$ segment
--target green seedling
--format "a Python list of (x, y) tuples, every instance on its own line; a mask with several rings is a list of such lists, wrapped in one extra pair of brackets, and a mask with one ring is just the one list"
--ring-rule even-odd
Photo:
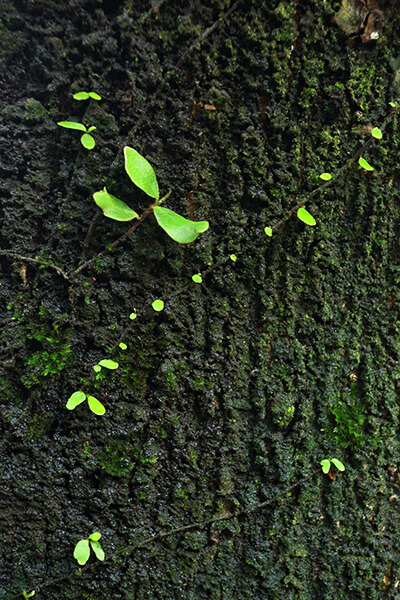
[(265, 227), (264, 231), (267, 236), (271, 237), (273, 233), (273, 231), (271, 227), (267, 226), (268, 227)]
[(382, 139), (383, 135), (381, 129), (380, 129), (377, 127), (376, 127), (372, 129), (371, 134), (374, 138), (378, 139)]
[[(124, 146), (125, 169), (132, 182), (156, 202), (153, 208), (154, 215), (160, 227), (176, 242), (186, 244), (195, 240), (199, 234), (207, 230), (209, 226), (208, 221), (195, 222), (185, 218), (171, 210), (160, 206), (168, 197), (170, 192), (163, 197), (159, 198), (159, 187), (154, 170), (150, 163), (133, 148)], [(102, 191), (93, 194), (94, 201), (102, 209), (105, 216), (118, 221), (129, 221), (133, 219), (139, 219), (139, 215), (119, 199), (111, 195), (105, 187)]]
[(104, 552), (99, 541), (102, 535), (98, 532), (96, 532), (91, 534), (88, 538), (80, 540), (76, 545), (74, 550), (73, 557), (77, 560), (78, 564), (82, 566), (86, 564), (90, 556), (90, 548), (92, 549), (98, 560), (103, 561), (105, 557)]
[(133, 309), (133, 311), (129, 316), (129, 317), (131, 320), (135, 320), (137, 316), (137, 314), (136, 309)]
[(81, 123), (69, 121), (61, 121), (56, 124), (64, 128), (76, 130), (84, 132), (80, 139), (81, 143), (85, 149), (92, 150), (95, 146), (95, 142), (94, 138), (89, 134), (97, 128), (93, 126), (87, 127)]
[(329, 173), (322, 173), (320, 176), (321, 179), (325, 181), (328, 181), (332, 179), (332, 175)]
[(82, 403), (87, 399), (90, 410), (94, 413), (98, 415), (103, 415), (105, 412), (105, 408), (102, 403), (97, 400), (96, 398), (81, 391), (77, 391), (72, 394), (68, 400), (66, 406), (67, 410), (74, 410), (78, 405)]
[(194, 274), (192, 277), (193, 282), (198, 283), (198, 284), (202, 283), (202, 278), (200, 273), (196, 273), (198, 274)]
[(74, 99), (79, 101), (86, 100), (90, 98), (99, 101), (101, 100), (101, 96), (98, 94), (94, 92), (89, 92), (82, 91), (75, 93), (73, 96)]
[(311, 226), (315, 226), (316, 222), (313, 216), (303, 207), (302, 207), (298, 209), (297, 213), (297, 217), (303, 222)]
[(237, 260), (237, 256), (235, 254), (231, 254), (230, 257), (230, 259), (234, 262), (238, 261)]
[(324, 474), (328, 474), (330, 470), (331, 466), (331, 462), (339, 471), (344, 472), (345, 468), (342, 462), (339, 460), (335, 458), (330, 458), (332, 459), (323, 459), (320, 463)]
[(390, 103), (389, 101), (389, 104), (392, 108), (396, 108), (397, 105), (395, 105), (397, 104), (391, 101)]
[(22, 593), (24, 599), (28, 599), (34, 596), (35, 594), (35, 590), (32, 590), (29, 594), (28, 592), (24, 590)]
[(128, 346), (124, 342), (120, 342), (122, 343), (119, 343), (119, 346), (121, 350), (126, 350)]
[(359, 165), (364, 169), (368, 171), (373, 171), (374, 169), (364, 158), (360, 157), (359, 160)]
[(159, 312), (163, 310), (164, 308), (164, 303), (162, 300), (158, 299), (152, 303), (152, 308), (157, 312)]

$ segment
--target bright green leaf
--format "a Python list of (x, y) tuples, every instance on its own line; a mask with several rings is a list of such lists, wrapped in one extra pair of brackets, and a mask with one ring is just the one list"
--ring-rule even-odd
[(105, 554), (99, 542), (91, 539), (90, 542), (92, 548), (98, 560), (103, 561), (105, 557)]
[(393, 108), (397, 107), (395, 106), (397, 105), (393, 102), (389, 102), (389, 105)]
[(98, 101), (101, 100), (101, 96), (98, 94), (94, 92), (89, 92), (89, 96), (93, 99)]
[(330, 460), (326, 459), (322, 460), (320, 464), (321, 464), (323, 473), (326, 474), (329, 472), (330, 468)]
[(199, 234), (207, 230), (209, 226), (208, 221), (201, 221), (199, 222), (191, 221), (185, 218), (171, 210), (158, 206), (154, 206), (153, 210), (157, 221), (161, 228), (175, 241), (179, 243), (186, 244), (195, 240)]
[(24, 590), (22, 593), (24, 598), (24, 599), (28, 599), (34, 596), (35, 594), (35, 590), (32, 590), (29, 594), (28, 592)]
[(328, 181), (332, 179), (332, 175), (329, 173), (322, 173), (320, 176), (321, 179), (325, 181)]
[(98, 364), (102, 367), (112, 370), (114, 370), (118, 368), (118, 363), (110, 359), (102, 359)]
[(202, 283), (202, 278), (200, 273), (196, 274), (192, 276), (192, 280), (196, 283)]
[(374, 169), (364, 158), (360, 157), (359, 160), (359, 165), (363, 168), (368, 171), (373, 171)]
[(93, 532), (95, 533), (90, 534), (88, 539), (91, 540), (96, 541), (100, 540), (101, 536), (102, 535), (98, 532)]
[(84, 133), (81, 137), (80, 139), (81, 143), (85, 149), (92, 150), (95, 146), (95, 141), (93, 137), (88, 133)]
[(87, 133), (89, 133), (97, 129), (96, 128), (95, 126), (91, 126), (87, 128)]
[(77, 100), (87, 100), (89, 97), (89, 93), (82, 91), (81, 92), (75, 93), (73, 96), (74, 99)]
[(58, 122), (57, 125), (68, 129), (72, 129), (86, 132), (87, 130), (85, 126), (83, 124), (75, 122), (63, 121), (62, 122)]
[(371, 134), (374, 138), (378, 139), (382, 139), (383, 135), (381, 130), (377, 127), (376, 127), (372, 129)]
[(230, 259), (234, 262), (238, 261), (237, 260), (237, 256), (235, 254), (231, 254), (230, 257)]
[(157, 179), (153, 168), (147, 160), (135, 150), (125, 145), (124, 149), (125, 165), (125, 169), (132, 182), (149, 196), (158, 200), (159, 196), (159, 191)]
[(303, 222), (311, 226), (317, 225), (316, 224), (316, 222), (313, 216), (303, 207), (302, 207), (298, 209), (297, 214), (298, 218)]
[(272, 228), (267, 226), (268, 227), (265, 227), (264, 231), (267, 236), (271, 237), (273, 233)]
[(119, 345), (119, 346), (122, 350), (126, 350), (127, 348), (127, 344), (126, 344), (123, 342), (122, 341)]
[(101, 366), (99, 365), (95, 365), (93, 368), (96, 373), (99, 373), (101, 370)]
[(113, 196), (104, 188), (103, 191), (95, 192), (93, 196), (95, 203), (102, 209), (105, 216), (114, 220), (121, 221), (129, 221), (135, 218), (139, 218), (138, 214), (127, 206), (124, 202)]
[(74, 557), (80, 565), (84, 565), (87, 561), (89, 558), (90, 554), (89, 541), (88, 539), (83, 539), (85, 540), (81, 540), (76, 544), (73, 555)]
[(137, 313), (135, 308), (132, 313), (129, 316), (129, 317), (131, 320), (135, 320), (137, 316)]
[(105, 412), (105, 408), (102, 403), (99, 402), (95, 397), (88, 395), (87, 398), (90, 410), (94, 413), (98, 415), (103, 415)]
[(82, 403), (86, 399), (86, 395), (83, 391), (78, 391), (73, 393), (70, 397), (67, 402), (66, 407), (69, 410), (73, 410), (77, 406)]
[(158, 312), (162, 311), (164, 308), (164, 302), (161, 300), (155, 300), (152, 304), (153, 309)]
[(344, 471), (345, 469), (345, 467), (341, 461), (335, 458), (332, 458), (331, 461), (334, 465), (339, 471)]

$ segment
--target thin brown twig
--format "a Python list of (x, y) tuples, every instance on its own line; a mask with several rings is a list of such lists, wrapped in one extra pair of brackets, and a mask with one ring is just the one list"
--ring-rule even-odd
[(53, 269), (66, 280), (70, 282), (70, 278), (66, 272), (60, 267), (52, 263), (29, 257), (23, 256), (19, 254), (12, 251), (8, 251), (0, 250), (0, 255), (7, 256), (13, 258), (22, 262), (27, 262), (33, 264), (39, 265), (44, 267)]

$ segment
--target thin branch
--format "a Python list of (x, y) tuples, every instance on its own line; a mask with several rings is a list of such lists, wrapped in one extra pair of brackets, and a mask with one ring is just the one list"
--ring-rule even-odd
[(6, 251), (2, 250), (4, 251), (0, 251), (0, 255), (7, 256), (13, 258), (22, 262), (26, 262), (37, 265), (42, 266), (46, 268), (50, 268), (54, 270), (66, 280), (70, 282), (70, 278), (66, 272), (60, 267), (52, 263), (29, 257), (23, 256), (19, 254), (12, 251)]

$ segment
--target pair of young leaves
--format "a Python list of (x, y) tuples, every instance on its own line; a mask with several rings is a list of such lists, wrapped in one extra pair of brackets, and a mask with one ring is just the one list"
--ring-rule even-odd
[[(187, 219), (169, 209), (164, 208), (158, 205), (160, 201), (158, 182), (153, 168), (148, 161), (133, 148), (124, 146), (125, 170), (134, 184), (156, 201), (153, 211), (156, 219), (161, 228), (176, 242), (186, 244), (195, 240), (199, 234), (207, 230), (209, 226), (208, 221), (195, 222)], [(96, 204), (102, 209), (105, 216), (118, 221), (129, 221), (135, 219), (139, 219), (139, 215), (120, 200), (111, 194), (104, 188), (103, 190), (92, 194)]]
[(98, 532), (90, 534), (88, 538), (81, 540), (76, 544), (73, 555), (76, 560), (77, 560), (78, 564), (82, 566), (86, 564), (90, 556), (90, 546), (98, 559), (98, 560), (103, 561), (105, 557), (104, 552), (99, 541), (102, 535)]

